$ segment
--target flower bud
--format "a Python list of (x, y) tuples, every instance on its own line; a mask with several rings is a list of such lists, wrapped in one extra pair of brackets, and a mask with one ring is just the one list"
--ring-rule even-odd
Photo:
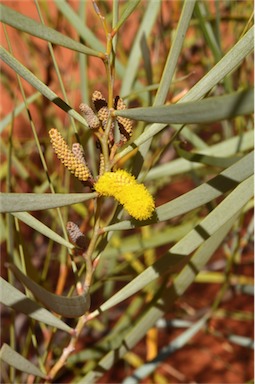
[(85, 118), (88, 124), (89, 128), (94, 129), (98, 129), (100, 126), (100, 122), (98, 118), (95, 114), (93, 110), (86, 104), (85, 103), (81, 103), (79, 107), (79, 108), (84, 115)]
[(92, 177), (88, 167), (84, 162), (77, 158), (73, 152), (69, 148), (67, 144), (62, 136), (58, 130), (53, 127), (49, 132), (50, 139), (54, 150), (57, 156), (61, 161), (68, 169), (71, 173), (81, 181), (86, 181)]
[(72, 242), (73, 243), (79, 247), (85, 249), (86, 247), (86, 238), (79, 228), (76, 224), (70, 221), (68, 222), (67, 222), (66, 226), (70, 239)]

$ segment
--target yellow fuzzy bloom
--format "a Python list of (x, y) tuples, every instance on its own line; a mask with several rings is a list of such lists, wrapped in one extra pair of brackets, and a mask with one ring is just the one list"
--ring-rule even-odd
[(153, 198), (149, 192), (143, 184), (138, 184), (134, 176), (123, 170), (119, 170), (115, 172), (108, 172), (104, 173), (94, 185), (95, 190), (101, 195), (106, 196), (113, 196), (121, 204), (122, 204), (129, 214), (138, 220), (145, 220), (151, 217), (155, 209), (155, 206)]
[(57, 156), (61, 161), (68, 169), (71, 173), (81, 181), (86, 181), (92, 176), (84, 160), (77, 156), (70, 150), (67, 144), (64, 139), (60, 133), (57, 129), (52, 128), (49, 132), (50, 139), (55, 152)]

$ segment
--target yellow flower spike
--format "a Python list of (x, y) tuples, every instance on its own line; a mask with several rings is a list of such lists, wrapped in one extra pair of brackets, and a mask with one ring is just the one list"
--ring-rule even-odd
[(68, 169), (71, 173), (81, 181), (86, 181), (91, 178), (91, 174), (85, 162), (75, 156), (75, 155), (69, 148), (67, 144), (62, 136), (58, 130), (53, 127), (49, 132), (50, 139), (54, 150), (57, 156), (61, 161)]
[(133, 217), (138, 220), (145, 220), (151, 217), (155, 209), (155, 206), (153, 198), (149, 192), (143, 184), (138, 184), (134, 176), (123, 170), (119, 170), (115, 172), (108, 172), (104, 173), (94, 185), (95, 190), (101, 195), (106, 196), (113, 196), (121, 204), (122, 204), (129, 214)]

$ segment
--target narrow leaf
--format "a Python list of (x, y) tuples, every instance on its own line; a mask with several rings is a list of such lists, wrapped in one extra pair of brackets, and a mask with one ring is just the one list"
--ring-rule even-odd
[[(205, 95), (227, 75), (229, 74), (241, 64), (245, 57), (253, 51), (254, 43), (254, 27), (252, 27), (235, 45), (202, 79), (192, 87), (189, 91), (178, 103), (198, 100)], [(134, 149), (134, 145), (138, 147), (163, 130), (167, 125), (155, 123), (147, 130), (140, 135), (131, 145), (127, 147), (119, 154), (118, 159), (126, 155)], [(187, 139), (195, 141), (195, 139), (192, 135), (192, 132), (187, 129), (187, 127), (183, 127), (182, 133)], [(176, 129), (180, 128), (178, 125)]]
[[(254, 131), (250, 130), (239, 135), (218, 143), (200, 151), (199, 152), (203, 155), (213, 155), (220, 154), (223, 156), (241, 155), (245, 152), (248, 152), (252, 150), (254, 146), (253, 141), (254, 135)], [(153, 168), (146, 174), (145, 181), (155, 180), (167, 176), (169, 177), (180, 174), (201, 168), (203, 165), (198, 163), (194, 163), (191, 165), (189, 161), (181, 158), (178, 158), (167, 163), (156, 166)], [(141, 174), (141, 178), (143, 181), (145, 175)]]
[(0, 213), (13, 212), (18, 212), (50, 209), (83, 202), (90, 199), (94, 198), (98, 195), (96, 193), (92, 193), (54, 194), (45, 194), (23, 193), (0, 193)]
[(114, 25), (113, 32), (114, 34), (118, 31), (123, 24), (132, 13), (139, 4), (142, 1), (140, 0), (129, 0), (126, 6), (126, 7), (120, 17), (115, 27)]
[[(214, 234), (211, 238), (207, 239), (203, 245), (195, 252), (190, 261), (190, 265), (189, 270), (186, 266), (173, 280), (173, 283), (165, 291), (162, 298), (161, 296), (154, 305), (150, 306), (147, 311), (144, 312), (142, 316), (128, 333), (124, 339), (120, 342), (120, 346), (110, 351), (101, 359), (96, 367), (83, 377), (81, 379), (77, 384), (85, 384), (95, 382), (101, 377), (103, 373), (111, 368), (116, 361), (116, 355), (119, 360), (138, 343), (155, 323), (160, 318), (173, 307), (172, 306), (177, 297), (187, 289), (195, 278), (201, 268), (205, 265), (224, 239), (236, 219), (235, 215), (230, 222), (226, 223), (223, 228)], [(97, 310), (92, 315), (98, 315)]]
[(156, 106), (164, 104), (174, 75), (183, 44), (190, 22), (196, 1), (197, 0), (189, 0), (183, 2), (183, 6), (182, 10), (174, 36), (168, 56), (166, 62), (163, 73), (160, 80), (160, 84), (154, 101), (154, 106)]
[(234, 215), (252, 198), (253, 194), (254, 176), (250, 176), (249, 178), (245, 180), (236, 187), (233, 192), (230, 193), (221, 204), (220, 204), (199, 224), (191, 231), (178, 243), (171, 249), (173, 253), (177, 253), (180, 255), (187, 255), (187, 248), (191, 252), (195, 250), (199, 246), (208, 238), (212, 236), (220, 227)]
[(207, 98), (199, 101), (189, 102), (157, 107), (139, 108), (128, 109), (120, 111), (116, 111), (114, 115), (127, 117), (136, 120), (153, 123), (176, 124), (197, 124), (206, 123), (228, 119), (241, 115), (251, 114), (254, 109), (254, 94), (252, 89), (247, 91), (236, 92), (229, 95), (220, 96)]
[(203, 2), (197, 2), (195, 8), (195, 14), (199, 22), (199, 26), (203, 32), (206, 42), (209, 46), (214, 56), (215, 60), (215, 61), (219, 61), (221, 59), (222, 55), (221, 49), (216, 38), (215, 32), (212, 26), (212, 22), (209, 21), (210, 17), (210, 16)]
[(124, 76), (122, 76), (122, 83), (120, 93), (121, 95), (125, 95), (129, 94), (133, 86), (134, 81), (137, 75), (137, 72), (139, 65), (142, 52), (140, 46), (141, 42), (144, 37), (148, 37), (151, 31), (156, 19), (158, 13), (160, 8), (160, 2), (153, 0), (149, 0), (140, 25), (138, 30), (136, 34), (135, 40), (132, 45), (132, 49), (129, 55), (128, 60), (125, 71)]
[(2, 133), (6, 126), (7, 127), (9, 123), (10, 124), (14, 117), (17, 117), (26, 107), (26, 106), (31, 104), (32, 103), (42, 95), (38, 92), (36, 92), (26, 99), (26, 103), (24, 102), (21, 103), (16, 107), (7, 115), (0, 121), (0, 134)]
[(0, 278), (0, 302), (5, 305), (15, 310), (23, 313), (36, 320), (70, 333), (73, 333), (73, 329), (66, 324), (58, 318), (53, 315), (53, 314), (25, 295), (1, 277)]
[[(12, 168), (13, 167), (16, 169), (17, 173), (21, 179), (25, 180), (28, 179), (29, 175), (29, 173), (25, 167), (24, 163), (18, 159), (14, 153), (13, 151), (11, 160), (12, 164)], [(4, 156), (2, 155), (5, 155), (7, 159), (8, 157), (9, 147), (9, 143), (5, 143), (3, 139), (1, 142), (0, 140), (0, 152), (2, 156), (2, 159)], [(2, 163), (2, 168), (3, 166), (3, 161)], [(1, 204), (0, 202), (0, 206), (1, 208)]]
[(9, 267), (13, 272), (18, 279), (31, 291), (35, 297), (47, 307), (58, 314), (69, 318), (73, 318), (78, 317), (84, 315), (89, 308), (90, 304), (90, 296), (86, 291), (81, 295), (73, 297), (66, 297), (54, 294), (48, 291), (36, 283), (28, 277), (21, 272), (15, 265), (9, 265)]
[(252, 338), (248, 337), (231, 334), (232, 335), (228, 336), (228, 340), (232, 343), (246, 348), (254, 349), (254, 340)]
[(65, 17), (68, 21), (70, 25), (72, 25), (77, 32), (84, 41), (91, 46), (99, 51), (105, 51), (106, 49), (105, 47), (92, 31), (74, 10), (70, 4), (65, 0), (54, 0), (55, 5), (58, 9)]
[(162, 348), (154, 359), (148, 361), (133, 372), (133, 374), (125, 379), (121, 384), (135, 384), (139, 383), (143, 379), (144, 379), (155, 371), (157, 367), (163, 363), (166, 359), (176, 351), (180, 349), (186, 345), (190, 340), (194, 336), (204, 327), (208, 319), (209, 315), (210, 314), (206, 314), (203, 318), (196, 322), (188, 329), (178, 336), (168, 345)]
[(241, 64), (245, 58), (247, 56), (253, 52), (254, 48), (254, 25), (224, 56), (201, 80), (192, 87), (189, 91), (179, 102), (185, 102), (195, 100), (201, 98), (209, 92), (212, 88), (233, 71), (237, 69)]
[(47, 98), (71, 116), (77, 120), (83, 125), (87, 127), (87, 124), (85, 119), (62, 99), (41, 81), (15, 58), (6, 50), (2, 47), (0, 47), (0, 58), (8, 65), (18, 74), (23, 78)]
[[(66, 0), (54, 0), (55, 5), (68, 21), (74, 28), (82, 39), (88, 44), (94, 48), (101, 51), (105, 51), (106, 48), (90, 29), (84, 23), (84, 22), (77, 14), (74, 10), (69, 4)], [(125, 67), (116, 57), (116, 72), (120, 78), (123, 78), (125, 71)], [(141, 83), (133, 85), (136, 90), (141, 88)]]
[(23, 372), (37, 376), (43, 379), (46, 379), (47, 377), (43, 372), (28, 360), (21, 355), (10, 347), (10, 346), (5, 343), (4, 343), (2, 347), (0, 352), (0, 356), (1, 360), (5, 362), (11, 366)]
[(196, 152), (193, 152), (187, 151), (180, 147), (181, 142), (174, 142), (174, 146), (178, 155), (182, 158), (183, 158), (189, 161), (212, 166), (226, 168), (232, 165), (239, 160), (240, 160), (240, 156), (225, 157), (211, 156)]
[(64, 35), (56, 30), (34, 20), (0, 3), (0, 21), (9, 25), (17, 29), (35, 36), (47, 41), (70, 49), (76, 51), (89, 55), (98, 57), (103, 58), (104, 54), (89, 48), (82, 44)]
[(169, 202), (158, 207), (154, 216), (152, 219), (141, 223), (136, 222), (133, 220), (127, 220), (114, 224), (108, 226), (104, 228), (104, 231), (120, 230), (124, 230), (161, 221), (167, 220), (188, 212), (209, 202), (237, 186), (241, 182), (249, 177), (253, 174), (253, 162), (254, 152), (251, 152), (215, 177), (207, 182), (177, 198)]
[[(153, 105), (156, 106), (164, 104), (170, 87), (173, 76), (176, 70), (176, 67), (186, 33), (192, 14), (195, 2), (195, 0), (190, 0), (183, 3), (182, 12), (174, 36), (164, 68), (163, 74), (162, 74), (158, 90), (154, 100)], [(151, 145), (152, 136), (147, 140), (140, 143), (139, 152), (139, 162), (136, 161), (132, 171), (137, 175), (140, 173), (146, 155)], [(194, 133), (189, 131), (184, 127), (183, 132), (184, 138), (187, 130), (188, 134), (193, 137), (193, 142), (198, 144), (202, 147), (204, 147), (204, 142)], [(136, 59), (138, 64), (139, 55), (134, 55), (134, 57), (129, 56), (129, 67), (131, 68), (130, 72), (126, 71), (126, 75), (129, 75), (132, 70), (135, 75), (134, 59)], [(131, 92), (131, 83), (128, 76), (126, 78), (127, 87), (124, 92), (124, 83), (122, 86), (122, 92), (127, 93)], [(148, 32), (149, 29), (146, 25), (143, 39)], [(151, 127), (147, 127), (144, 132), (151, 131)], [(153, 1), (154, 6), (157, 2)]]
[(146, 249), (157, 248), (157, 247), (175, 242), (179, 240), (198, 223), (199, 219), (194, 219), (193, 219), (180, 224), (181, 225), (168, 226), (164, 229), (157, 231), (153, 232), (154, 235), (150, 237), (142, 238), (136, 234), (137, 235), (132, 235), (122, 239), (120, 244), (115, 244), (115, 242), (106, 248), (103, 252), (102, 257), (108, 260), (112, 258), (117, 258), (121, 255), (128, 253), (140, 252), (146, 250)]
[(185, 262), (185, 259), (188, 260), (188, 256), (204, 242), (208, 239), (212, 238), (215, 233), (219, 232), (220, 228), (230, 221), (232, 217), (236, 215), (242, 208), (249, 201), (253, 194), (253, 184), (254, 176), (252, 176), (244, 181), (234, 189), (235, 190), (224, 199), (212, 212), (208, 214), (206, 218), (185, 236), (176, 244), (162, 257), (141, 273), (113, 296), (105, 303), (101, 305), (97, 313), (104, 311), (124, 300), (143, 288), (152, 281), (168, 272), (172, 272), (179, 266), (181, 262)]
[(16, 217), (37, 231), (56, 242), (70, 249), (74, 248), (73, 244), (72, 244), (60, 236), (44, 224), (34, 217), (28, 213), (26, 212), (15, 212), (11, 214)]

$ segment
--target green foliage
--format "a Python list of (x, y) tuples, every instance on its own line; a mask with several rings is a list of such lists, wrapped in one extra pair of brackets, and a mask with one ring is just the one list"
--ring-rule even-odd
[[(125, 379), (124, 383), (135, 383), (154, 373), (166, 357), (187, 345), (195, 334), (209, 329), (208, 324), (220, 311), (223, 296), (230, 288), (250, 292), (251, 280), (244, 275), (234, 273), (242, 264), (246, 246), (250, 243), (253, 231), (253, 120), (252, 57), (254, 33), (250, 15), (251, 1), (246, 1), (247, 8), (242, 19), (234, 20), (233, 13), (239, 2), (232, 1), (226, 16), (223, 3), (214, 7), (205, 1), (187, 0), (183, 2), (146, 1), (80, 2), (71, 5), (64, 0), (53, 3), (35, 1), (32, 19), (8, 5), (1, 4), (0, 13), (5, 39), (0, 55), (3, 62), (3, 92), (12, 105), (0, 121), (2, 164), (1, 176), (2, 188), (0, 199), (2, 242), (5, 247), (1, 297), (6, 313), (12, 315), (1, 353), (4, 369), (2, 375), (5, 382), (61, 381), (61, 376), (72, 372), (70, 382), (88, 383), (97, 381), (122, 358), (135, 375)], [(198, 282), (206, 286), (215, 281), (221, 284), (216, 298), (212, 298), (208, 309), (187, 325), (187, 329), (169, 344), (165, 344), (148, 363), (134, 352), (136, 345), (145, 338), (160, 320), (172, 314), (173, 319), (180, 317), (175, 300), (185, 301), (184, 293)], [(156, 208), (151, 218), (140, 221), (134, 220), (114, 199), (101, 197), (92, 187), (103, 171), (114, 171), (124, 168), (147, 186), (155, 201)], [(53, 127), (60, 131), (70, 147), (73, 141), (81, 143), (92, 175), (87, 184), (77, 181), (57, 159), (49, 140), (48, 131)], [(89, 128), (89, 121), (76, 111), (81, 101), (91, 105), (91, 96), (98, 89), (104, 95), (109, 114), (104, 125), (97, 129)], [(14, 315), (26, 314), (27, 334), (15, 338)], [(116, 142), (128, 122), (124, 118), (134, 119), (131, 139)], [(226, 339), (250, 349), (251, 340), (231, 333)], [(210, 271), (209, 263), (218, 252), (224, 267), (218, 272)], [(126, 101), (127, 109), (113, 108), (117, 93)], [(87, 347), (83, 331), (90, 335), (100, 334)], [(181, 189), (178, 197), (171, 192), (179, 181)], [(105, 168), (99, 172), (99, 146)], [(198, 49), (198, 61), (193, 62), (192, 50)], [(238, 317), (240, 322), (248, 321), (242, 311)], [(25, 293), (15, 286), (19, 281), (24, 285)], [(171, 378), (161, 376), (159, 381), (166, 382)], [(226, 322), (230, 316), (224, 311)], [(115, 126), (112, 140), (112, 122)]]

